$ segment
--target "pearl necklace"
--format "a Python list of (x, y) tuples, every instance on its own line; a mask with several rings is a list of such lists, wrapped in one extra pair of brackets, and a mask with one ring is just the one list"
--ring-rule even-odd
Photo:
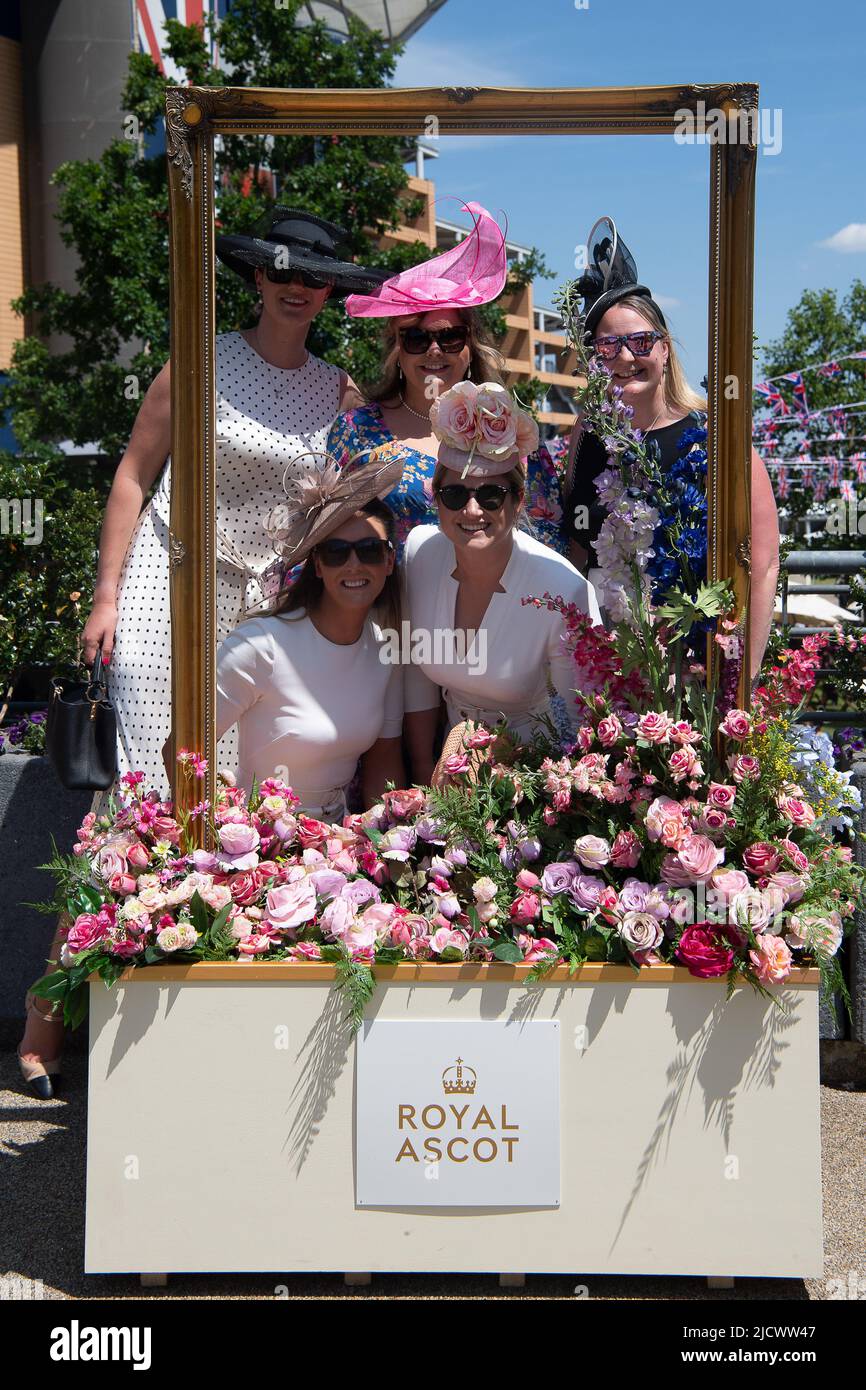
[(425, 414), (416, 411), (408, 405), (401, 392), (399, 398), (401, 405), (414, 416), (419, 419), (424, 421), (429, 424), (430, 422), (429, 412)]

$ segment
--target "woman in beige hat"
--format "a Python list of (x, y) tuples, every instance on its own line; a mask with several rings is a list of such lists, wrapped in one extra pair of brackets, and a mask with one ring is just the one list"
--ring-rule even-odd
[(361, 758), (365, 805), (374, 804), (389, 780), (403, 783), (401, 741), (403, 698), (401, 667), (388, 661), (381, 624), (392, 630), (399, 625), (399, 582), (395, 567), (395, 518), (378, 496), (393, 487), (399, 476), (400, 462), (376, 460), (340, 471), (334, 460), (287, 489), (291, 505), (274, 509), (267, 527), (278, 551), (291, 567), (305, 561), (300, 573), (269, 614), (246, 619), (223, 640), (217, 657), (217, 735), (236, 724), (238, 729), (237, 783), (247, 790), (269, 777), (280, 777), (292, 786), (304, 813), (329, 822), (341, 820), (346, 808), (345, 793)]

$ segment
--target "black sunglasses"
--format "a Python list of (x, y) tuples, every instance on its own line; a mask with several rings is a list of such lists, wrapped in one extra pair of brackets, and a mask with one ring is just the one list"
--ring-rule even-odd
[(334, 284), (334, 279), (299, 268), (276, 269), (268, 266), (265, 272), (268, 279), (274, 283), (290, 283), (298, 278), (306, 287), (320, 289)]
[(462, 510), (467, 504), (470, 497), (474, 496), (479, 506), (485, 511), (494, 512), (500, 510), (506, 497), (515, 490), (502, 485), (486, 484), (476, 489), (460, 484), (450, 484), (439, 488), (436, 494), (448, 510), (455, 511)]
[(316, 547), (316, 552), (325, 566), (335, 568), (342, 566), (347, 562), (353, 551), (362, 564), (377, 565), (385, 562), (392, 548), (390, 542), (378, 538), (368, 537), (354, 542), (336, 538), (328, 539)]
[(661, 332), (653, 331), (642, 331), (621, 335), (611, 335), (594, 339), (593, 346), (596, 353), (603, 361), (612, 361), (618, 356), (623, 346), (627, 345), (632, 354), (637, 357), (644, 357), (650, 354), (655, 343), (665, 337)]
[(454, 354), (463, 350), (469, 338), (469, 328), (464, 325), (455, 325), (436, 330), (427, 330), (412, 326), (400, 330), (399, 334), (401, 343), (406, 352), (413, 355), (419, 355), (427, 351), (434, 340), (445, 354)]

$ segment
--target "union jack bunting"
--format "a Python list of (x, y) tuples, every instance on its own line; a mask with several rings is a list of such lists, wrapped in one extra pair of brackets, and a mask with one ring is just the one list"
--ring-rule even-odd
[(754, 392), (761, 397), (766, 405), (774, 409), (778, 414), (787, 415), (790, 411), (779, 390), (772, 382), (767, 381), (755, 384)]
[(811, 489), (814, 483), (815, 475), (815, 470), (813, 466), (804, 466), (802, 473), (802, 486), (806, 489)]
[(842, 374), (842, 368), (838, 362), (834, 361), (830, 361), (822, 364), (817, 369), (818, 375), (825, 378), (832, 378)]
[[(831, 409), (826, 412), (826, 418), (833, 431), (840, 432), (845, 430), (847, 423), (847, 414), (844, 408), (837, 407)], [(844, 437), (844, 433), (841, 437)]]
[(828, 475), (828, 480), (831, 487), (838, 487), (841, 480), (841, 473), (842, 465), (840, 460), (836, 459), (829, 460)]
[(815, 485), (814, 494), (814, 500), (817, 502), (821, 502), (825, 500), (827, 492), (827, 484), (825, 480), (819, 479)]
[(857, 482), (862, 483), (866, 482), (866, 453), (861, 452), (853, 455), (850, 461), (854, 465)]
[(782, 379), (793, 384), (793, 390), (794, 404), (799, 413), (803, 415), (808, 415), (808, 406), (802, 372), (796, 371), (784, 375)]

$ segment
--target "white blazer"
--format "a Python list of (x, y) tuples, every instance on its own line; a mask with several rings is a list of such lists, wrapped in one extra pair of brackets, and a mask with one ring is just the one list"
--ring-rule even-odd
[(563, 697), (572, 727), (576, 727), (573, 662), (561, 646), (565, 622), (559, 612), (520, 604), (523, 597), (559, 596), (602, 623), (594, 589), (568, 560), (520, 530), (514, 530), (512, 554), (500, 581), (503, 591), (493, 594), (472, 646), (461, 652), (464, 642), (451, 640), (458, 586), (454, 545), (436, 526), (415, 526), (407, 538), (404, 563), (412, 641), (412, 663), (406, 666), (405, 707), (407, 713), (435, 707), (443, 690), (451, 725), (468, 718), (492, 726), (504, 717), (518, 735), (526, 740), (542, 716), (550, 717), (550, 685)]

